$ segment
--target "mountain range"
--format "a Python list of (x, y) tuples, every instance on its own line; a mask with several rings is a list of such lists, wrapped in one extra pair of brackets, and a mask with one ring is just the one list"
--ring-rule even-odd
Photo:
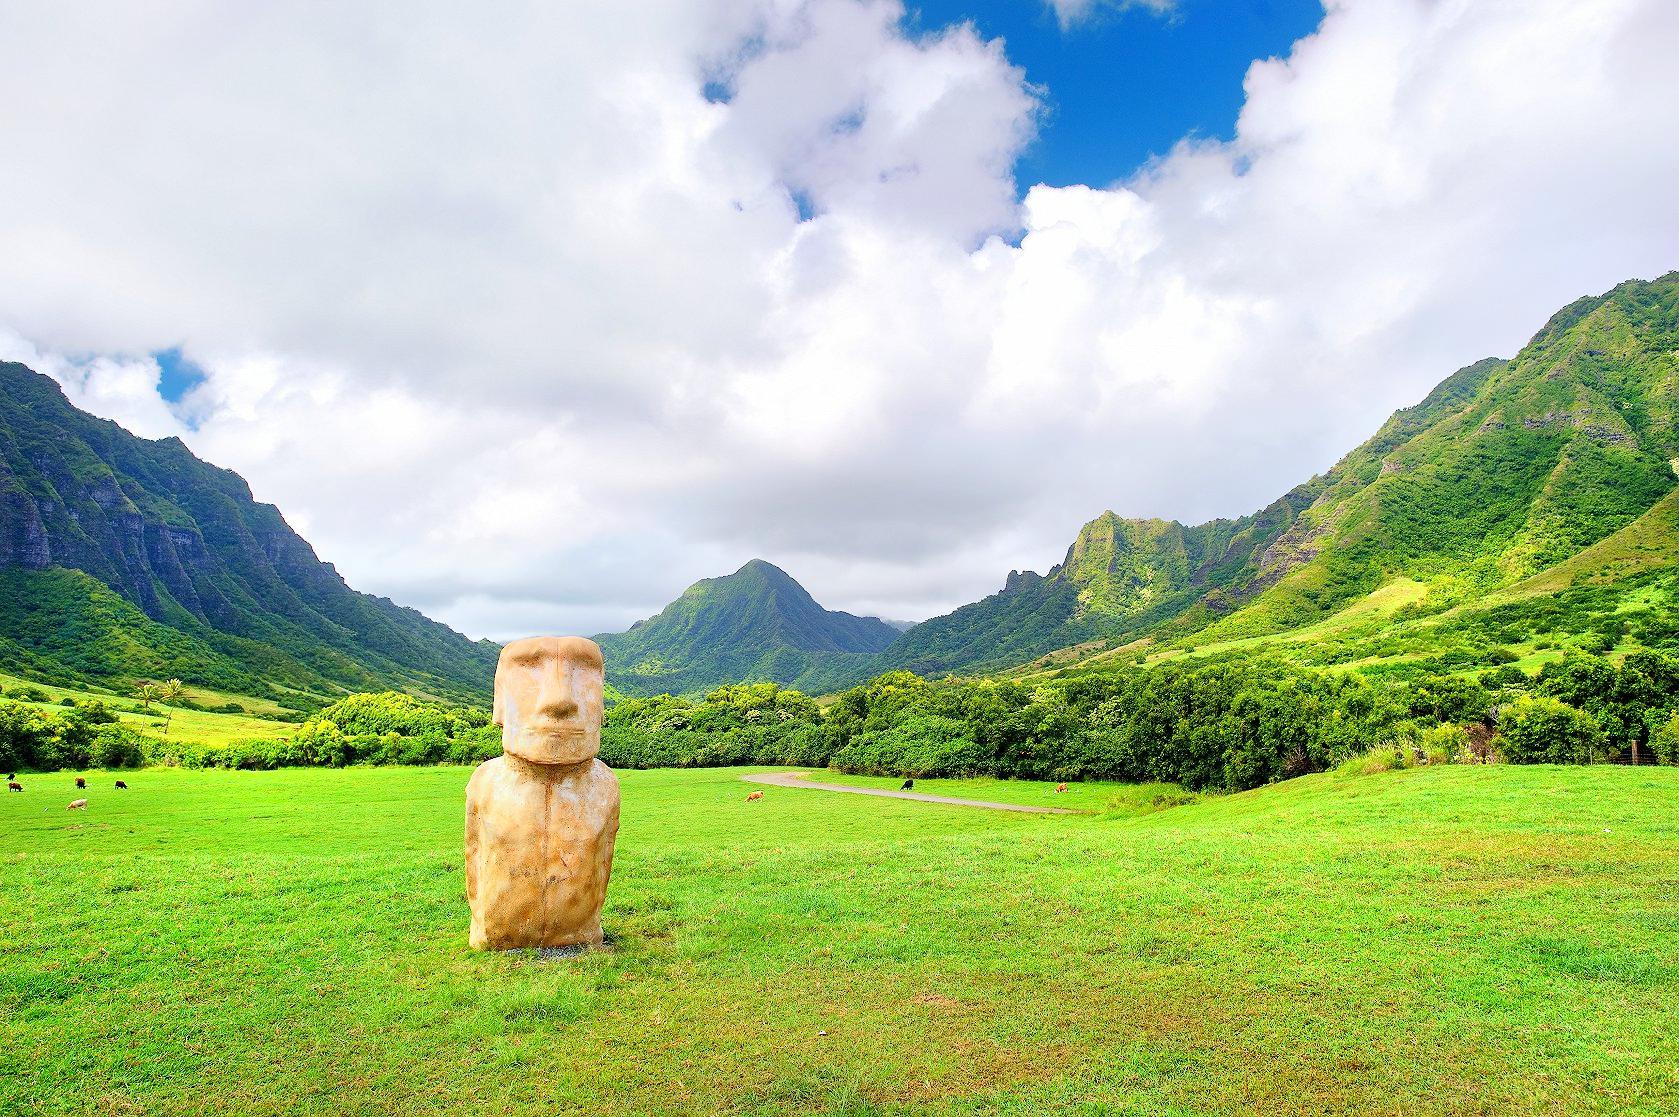
[(396, 688), (437, 696), (478, 700), (487, 697), (498, 646), (473, 640), (390, 600), (356, 592), (289, 527), (276, 507), (256, 502), (242, 477), (197, 459), (179, 439), (146, 440), (73, 407), (54, 381), (17, 363), (0, 363), (0, 658), (12, 669), (67, 681), (178, 677), (197, 684), (289, 702), (358, 690)]
[(932, 672), (994, 668), (1088, 641), (1108, 647), (1147, 633), (1165, 637), (1211, 628), (1228, 635), (1262, 635), (1312, 623), (1400, 576), (1419, 580), (1438, 601), (1455, 602), (1514, 583), (1565, 559), (1631, 523), (1672, 489), (1679, 469), (1679, 358), (1679, 272), (1652, 282), (1632, 281), (1559, 311), (1515, 358), (1482, 360), (1450, 375), (1419, 404), (1395, 413), (1376, 434), (1321, 476), (1312, 478), (1250, 516), (1189, 527), (1170, 521), (1121, 519), (1109, 511), (1083, 527), (1061, 563), (1045, 575), (1012, 573), (1000, 593), (919, 625), (883, 653), (876, 667)]
[[(692, 586), (659, 614), (600, 641), (613, 684), (626, 693), (695, 692), (736, 680), (770, 680), (820, 693), (898, 668), (924, 674), (1002, 671), (1053, 653), (1071, 661), (1142, 643), (1255, 639), (1305, 629), (1403, 582), (1410, 599), (1437, 612), (1538, 584), (1583, 553), (1623, 554), (1618, 532), (1637, 536), (1637, 569), (1679, 562), (1678, 546), (1647, 517), (1670, 505), (1679, 465), (1679, 272), (1651, 281), (1631, 281), (1560, 310), (1514, 358), (1481, 360), (1450, 375), (1414, 407), (1403, 409), (1326, 473), (1303, 482), (1254, 514), (1195, 525), (1103, 513), (1080, 529), (1061, 562), (1046, 573), (1011, 571), (997, 594), (908, 628), (822, 608), (789, 574), (762, 560)], [(246, 693), (319, 695), (380, 685), (443, 695), (483, 695), (497, 651), (388, 601), (355, 592), (233, 474), (199, 461), (178, 440), (146, 441), (73, 408), (53, 382), (18, 365), (0, 365), (0, 656), (27, 671), (97, 679), (169, 674)]]

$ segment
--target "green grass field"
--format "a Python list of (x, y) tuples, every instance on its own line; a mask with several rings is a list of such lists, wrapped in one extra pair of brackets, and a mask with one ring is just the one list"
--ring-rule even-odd
[[(126, 795), (96, 777), (89, 812), (66, 814), (71, 775), (40, 776), (0, 801), (0, 1113), (1183, 1114), (1675, 1114), (1679, 1099), (1679, 769), (1439, 767), (1354, 778), (1323, 776), (1142, 813), (1139, 792), (1089, 786), (1058, 798), (1091, 813), (1043, 817), (775, 787), (751, 804), (737, 770), (623, 772), (623, 827), (605, 922), (613, 949), (560, 962), (468, 952), (460, 851), (464, 768), (136, 772)], [(973, 782), (962, 792), (992, 799), (1044, 794), (1043, 785)]]
[(111, 708), (123, 723), (150, 736), (219, 747), (238, 739), (285, 737), (297, 731), (296, 724), (272, 720), (260, 715), (280, 712), (280, 708), (268, 700), (237, 695), (196, 687), (186, 688), (183, 696), (202, 703), (240, 702), (248, 712), (236, 714), (152, 704), (149, 710), (130, 709), (138, 704), (132, 695), (103, 690), (57, 686), (0, 673), (0, 686), (7, 697), (29, 687), (48, 695), (47, 702), (27, 702), (23, 704), (54, 714), (65, 712), (60, 700), (68, 697), (78, 702), (99, 701)]

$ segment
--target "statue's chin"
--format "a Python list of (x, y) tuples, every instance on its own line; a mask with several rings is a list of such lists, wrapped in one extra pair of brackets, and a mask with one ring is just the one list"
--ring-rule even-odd
[(504, 740), (504, 751), (518, 758), (534, 764), (559, 766), (578, 764), (592, 759), (598, 752), (598, 741), (593, 735), (585, 733), (546, 733), (523, 732)]

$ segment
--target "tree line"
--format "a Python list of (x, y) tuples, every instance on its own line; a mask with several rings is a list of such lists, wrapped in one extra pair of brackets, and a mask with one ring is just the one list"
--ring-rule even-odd
[[(896, 777), (985, 776), (1054, 780), (1104, 779), (1174, 782), (1193, 789), (1240, 790), (1332, 767), (1374, 752), (1435, 760), (1583, 763), (1625, 759), (1679, 764), (1679, 658), (1643, 651), (1617, 663), (1598, 655), (1572, 655), (1530, 676), (1510, 664), (1482, 672), (1395, 678), (1314, 669), (1262, 658), (1121, 667), (1035, 681), (996, 679), (928, 680), (907, 672), (888, 673), (823, 701), (769, 682), (720, 687), (698, 699), (668, 696), (620, 699), (605, 713), (601, 759), (618, 768), (786, 764)], [(151, 737), (127, 728), (96, 702), (55, 714), (0, 700), (0, 767), (46, 769), (150, 763), (261, 769), (291, 766), (475, 763), (500, 754), (500, 734), (486, 710), (387, 692), (351, 695), (319, 711), (286, 738), (255, 738), (218, 746)]]

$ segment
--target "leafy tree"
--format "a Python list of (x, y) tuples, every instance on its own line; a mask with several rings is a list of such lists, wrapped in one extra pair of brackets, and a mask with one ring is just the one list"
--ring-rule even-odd
[(1603, 753), (1604, 737), (1601, 729), (1589, 713), (1547, 696), (1523, 697), (1505, 708), (1499, 717), (1500, 749), (1505, 759), (1513, 763), (1588, 763)]

